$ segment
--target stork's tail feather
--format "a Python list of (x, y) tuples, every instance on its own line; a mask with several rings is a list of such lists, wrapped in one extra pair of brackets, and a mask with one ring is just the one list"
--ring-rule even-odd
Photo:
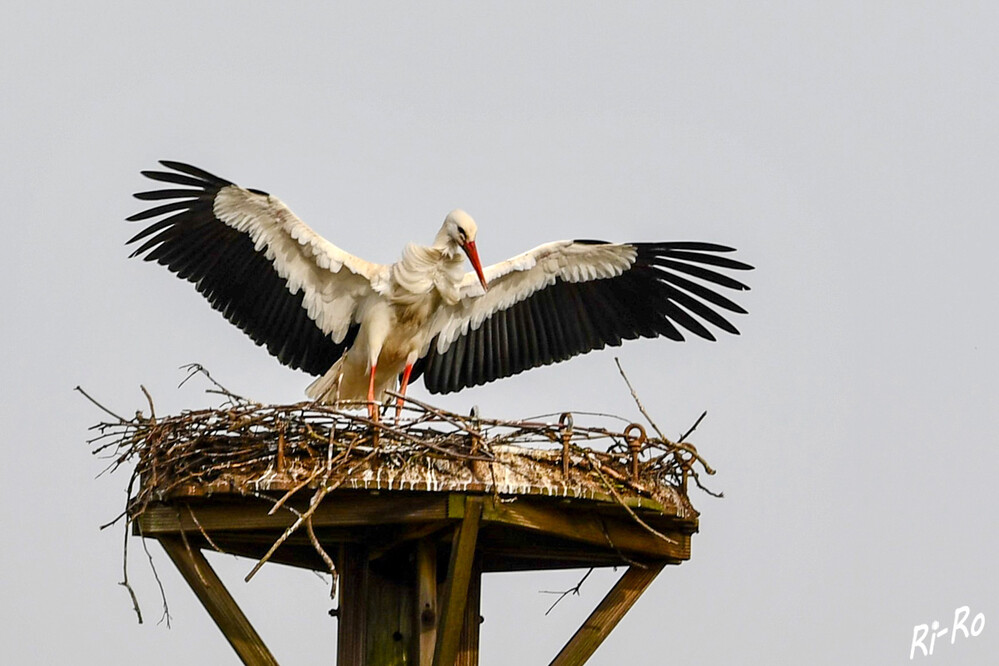
[(309, 385), (306, 389), (305, 394), (311, 399), (320, 401), (325, 404), (334, 404), (338, 401), (339, 397), (340, 382), (343, 375), (343, 367), (344, 359), (342, 356), (327, 372)]

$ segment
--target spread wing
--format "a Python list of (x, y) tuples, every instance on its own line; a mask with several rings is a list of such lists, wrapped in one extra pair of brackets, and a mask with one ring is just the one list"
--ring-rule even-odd
[(143, 171), (143, 175), (155, 181), (183, 186), (136, 193), (136, 199), (167, 202), (128, 217), (129, 222), (157, 219), (129, 240), (128, 244), (143, 242), (132, 254), (163, 265), (180, 277), (193, 283), (214, 308), (285, 364), (316, 375), (323, 374), (353, 341), (358, 327), (358, 306), (366, 297), (385, 288), (388, 267), (361, 260), (322, 238), (292, 213), (279, 199), (258, 190), (245, 189), (198, 168), (178, 162), (161, 161), (168, 171)]
[(560, 241), (544, 245), (484, 270), (490, 288), (484, 293), (473, 272), (464, 276), (459, 303), (442, 308), (433, 322), (433, 338), (426, 354), (414, 371), (423, 373), (425, 386), (433, 393), (446, 393), (485, 383), (538, 366), (555, 363), (592, 350), (620, 345), (622, 340), (662, 336), (682, 342), (683, 330), (711, 341), (715, 338), (708, 325), (736, 335), (738, 331), (720, 312), (745, 313), (744, 309), (717, 291), (718, 287), (739, 291), (750, 289), (718, 269), (742, 271), (753, 267), (725, 256), (733, 248), (704, 242), (678, 242), (614, 244), (597, 241)]

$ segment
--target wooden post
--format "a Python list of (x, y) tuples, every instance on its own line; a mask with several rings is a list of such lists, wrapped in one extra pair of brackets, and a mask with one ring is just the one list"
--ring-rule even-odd
[(341, 595), (338, 636), (337, 665), (342, 666), (402, 666), (410, 663), (409, 654), (418, 636), (417, 625), (413, 610), (416, 604), (412, 576), (412, 567), (374, 566), (368, 555), (368, 548), (362, 544), (344, 544), (341, 560)]
[(245, 665), (277, 666), (277, 662), (240, 609), (199, 549), (191, 547), (179, 536), (159, 536), (159, 542)]
[(455, 534), (452, 547), (444, 596), (441, 605), (441, 616), (438, 627), (433, 666), (453, 666), (456, 662), (462, 630), (464, 624), (469, 585), (472, 576), (476, 542), (483, 505), (482, 496), (471, 496), (466, 499), (463, 519)]
[(366, 666), (406, 666), (410, 664), (411, 647), (418, 639), (419, 631), (413, 611), (416, 604), (416, 595), (412, 583), (413, 564), (381, 566), (369, 561), (368, 566), (366, 637)]
[(644, 569), (634, 565), (630, 566), (551, 663), (550, 666), (578, 666), (585, 663), (665, 566), (665, 562), (649, 563)]
[(366, 550), (362, 545), (349, 543), (341, 547), (338, 563), (340, 594), (337, 640), (337, 666), (363, 666), (365, 657), (367, 614), (367, 563)]
[(416, 619), (419, 635), (416, 645), (417, 653), (413, 662), (418, 666), (432, 666), (437, 633), (438, 610), (437, 555), (436, 543), (433, 539), (427, 537), (418, 541), (416, 548), (416, 576), (417, 594)]

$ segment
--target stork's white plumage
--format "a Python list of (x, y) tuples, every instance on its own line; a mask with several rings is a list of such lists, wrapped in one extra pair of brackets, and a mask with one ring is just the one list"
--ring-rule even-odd
[[(213, 306), (286, 365), (320, 376), (307, 390), (308, 396), (326, 401), (367, 401), (373, 417), (377, 416), (374, 405), (401, 380), (403, 394), (409, 381), (422, 375), (431, 393), (446, 393), (481, 384), (629, 339), (662, 336), (683, 341), (679, 327), (710, 341), (715, 338), (701, 320), (735, 335), (739, 332), (715, 308), (745, 314), (745, 310), (707, 285), (745, 291), (749, 287), (714, 269), (746, 270), (752, 267), (721, 255), (733, 248), (703, 242), (609, 243), (597, 241), (558, 241), (542, 245), (509, 260), (482, 269), (476, 247), (477, 226), (468, 214), (457, 209), (448, 214), (431, 247), (407, 244), (399, 261), (388, 266), (367, 262), (326, 241), (294, 215), (280, 200), (264, 192), (240, 187), (200, 169), (179, 162), (162, 161), (169, 171), (143, 171), (149, 179), (186, 187), (137, 193), (139, 199), (169, 201), (127, 218), (132, 222), (161, 217), (127, 242), (145, 241), (131, 254), (159, 262), (197, 287)], [(462, 268), (466, 256), (474, 267), (471, 273)]]

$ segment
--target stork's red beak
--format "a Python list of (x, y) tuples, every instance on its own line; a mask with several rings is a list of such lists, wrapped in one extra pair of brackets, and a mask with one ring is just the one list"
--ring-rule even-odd
[(484, 290), (488, 290), (488, 286), (477, 251), (475, 241), (468, 241), (464, 244), (463, 248), (482, 285)]

